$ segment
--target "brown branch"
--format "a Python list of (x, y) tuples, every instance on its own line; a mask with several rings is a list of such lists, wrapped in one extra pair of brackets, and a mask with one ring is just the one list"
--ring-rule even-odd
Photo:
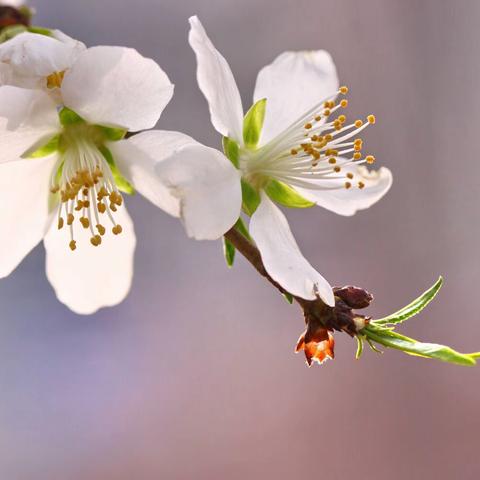
[(336, 325), (334, 312), (334, 308), (328, 306), (319, 298), (312, 300), (307, 300), (297, 296), (293, 295), (288, 292), (271, 277), (266, 270), (262, 260), (261, 255), (257, 247), (251, 242), (234, 227), (233, 227), (225, 234), (225, 238), (229, 240), (232, 245), (245, 257), (254, 268), (278, 290), (283, 294), (290, 294), (296, 302), (302, 308), (306, 323), (313, 321), (319, 322), (323, 325), (328, 328), (340, 330), (345, 330), (345, 328)]

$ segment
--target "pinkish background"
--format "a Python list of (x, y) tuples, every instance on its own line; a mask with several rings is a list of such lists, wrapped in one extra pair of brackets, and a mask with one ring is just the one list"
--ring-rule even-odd
[[(391, 350), (382, 356), (367, 351), (361, 361), (354, 361), (355, 343), (344, 335), (337, 335), (337, 360), (309, 370), (292, 350), (303, 327), (299, 310), (289, 306), (241, 258), (232, 272), (224, 266), (219, 243), (188, 241), (180, 224), (138, 196), (127, 201), (138, 231), (136, 274), (131, 294), (123, 304), (89, 317), (77, 317), (57, 302), (44, 275), (44, 248), (39, 246), (0, 288), (0, 479), (4, 480), (220, 480), (321, 478), (366, 480), (371, 479), (473, 480), (480, 478), (480, 371), (413, 358)], [(473, 0), (323, 0), (96, 1), (35, 0), (38, 24), (60, 28), (90, 44), (126, 44), (159, 61), (176, 85), (176, 95), (160, 121), (159, 128), (181, 130), (210, 145), (219, 146), (219, 139), (209, 122), (207, 106), (195, 83), (195, 59), (187, 43), (187, 17), (197, 13), (236, 74), (245, 106), (249, 106), (257, 71), (284, 50), (325, 48), (333, 54), (341, 78), (351, 89), (349, 114), (377, 114), (378, 123), (366, 136), (367, 147), (394, 172), (394, 188), (379, 205), (352, 218), (342, 218), (320, 209), (288, 212), (292, 227), (305, 254), (333, 284), (354, 283), (370, 289), (377, 298), (369, 313), (380, 316), (405, 304), (444, 274), (447, 282), (436, 302), (403, 329), (410, 336), (449, 344), (464, 351), (480, 350), (478, 295), (480, 218), (478, 208), (480, 168), (478, 149), (480, 125), (480, 2)]]

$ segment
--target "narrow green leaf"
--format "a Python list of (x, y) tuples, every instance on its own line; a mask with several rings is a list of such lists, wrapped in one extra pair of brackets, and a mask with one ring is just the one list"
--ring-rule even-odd
[(223, 140), (222, 140), (224, 152), (227, 157), (232, 163), (236, 168), (239, 168), (239, 147), (237, 143), (233, 140), (228, 137), (223, 137)]
[(82, 117), (81, 117), (75, 112), (67, 107), (64, 107), (60, 110), (59, 115), (60, 123), (64, 126), (66, 126), (78, 123), (83, 123), (85, 122)]
[(96, 128), (102, 133), (106, 140), (113, 141), (118, 141), (123, 139), (127, 133), (127, 130), (126, 130), (119, 128), (108, 127), (97, 125), (96, 124)]
[(293, 304), (293, 296), (289, 292), (285, 292), (283, 295), (283, 296), (285, 299), (290, 305)]
[(260, 195), (249, 183), (242, 179), (241, 181), (242, 195), (242, 205), (243, 209), (247, 215), (252, 216), (255, 211), (260, 203)]
[(309, 201), (304, 198), (297, 192), (289, 186), (274, 179), (270, 180), (265, 189), (266, 192), (271, 199), (276, 202), (284, 206), (292, 208), (309, 208), (315, 205), (315, 203)]
[(246, 147), (253, 150), (258, 144), (263, 126), (266, 108), (266, 97), (256, 102), (249, 110), (245, 116), (243, 124), (243, 139)]
[(360, 359), (361, 356), (363, 352), (363, 338), (359, 335), (358, 335), (355, 337), (357, 342), (357, 347), (356, 356), (355, 354), (356, 359)]
[(99, 150), (102, 154), (106, 160), (110, 167), (115, 183), (120, 191), (130, 195), (134, 195), (135, 191), (134, 187), (124, 178), (117, 166), (115, 162), (112, 154), (108, 148), (104, 146), (100, 146)]
[(41, 158), (52, 154), (59, 149), (60, 135), (56, 135), (50, 139), (44, 144), (32, 151), (29, 151), (21, 157), (27, 159), (32, 159)]
[(468, 354), (463, 354), (458, 352), (447, 346), (430, 343), (423, 343), (397, 333), (391, 330), (386, 330), (369, 325), (361, 331), (369, 339), (386, 347), (396, 349), (404, 352), (410, 355), (439, 360), (449, 363), (460, 365), (471, 366), (475, 365), (479, 354), (478, 353)]
[(416, 315), (426, 307), (434, 298), (440, 289), (443, 283), (443, 278), (440, 276), (436, 283), (428, 290), (415, 300), (405, 307), (394, 313), (386, 317), (371, 322), (377, 325), (399, 324)]
[(230, 268), (233, 266), (235, 257), (236, 249), (235, 247), (227, 238), (223, 237), (223, 246), (224, 256), (228, 267)]

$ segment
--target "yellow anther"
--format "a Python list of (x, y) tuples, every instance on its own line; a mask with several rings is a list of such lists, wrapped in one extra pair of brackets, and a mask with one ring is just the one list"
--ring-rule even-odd
[(353, 179), (353, 175), (354, 177), (353, 173), (349, 172), (346, 174), (347, 178), (352, 179)]
[(375, 116), (373, 115), (368, 115), (367, 119), (370, 124), (375, 124), (376, 120)]
[(299, 152), (295, 149), (291, 149), (291, 155), (297, 155), (298, 153)]
[(362, 156), (361, 152), (355, 152), (353, 155), (353, 159), (356, 160), (360, 160)]
[(321, 120), (321, 116), (319, 115), (318, 115), (314, 117), (315, 121), (318, 122)]
[(337, 174), (338, 173), (341, 171), (341, 167), (337, 166), (335, 168), (334, 166), (334, 170)]
[(341, 86), (339, 89), (340, 93), (344, 94), (344, 95), (348, 93), (349, 90), (347, 86)]
[(375, 157), (372, 155), (367, 155), (365, 159), (368, 164), (372, 164), (375, 163)]
[(89, 200), (85, 200), (84, 202), (83, 200), (83, 207), (85, 208), (89, 208), (90, 206), (90, 202)]
[(338, 120), (339, 122), (344, 123), (346, 120), (346, 116), (342, 114), (343, 115), (339, 115)]
[(115, 235), (119, 235), (122, 231), (123, 230), (120, 224), (116, 224), (112, 229), (112, 233)]
[(346, 99), (342, 99), (344, 100), (341, 100), (340, 104), (342, 108), (346, 108), (348, 105), (348, 100)]
[(335, 164), (337, 162), (336, 158), (332, 157), (327, 161), (331, 164)]
[(324, 116), (328, 117), (331, 113), (331, 112), (328, 108), (326, 109), (325, 109), (323, 113), (324, 113)]
[(97, 207), (98, 207), (98, 211), (102, 214), (105, 213), (106, 209), (106, 205), (102, 202), (98, 202)]
[(106, 231), (104, 226), (100, 224), (97, 224), (96, 226), (97, 230), (102, 237), (104, 235)]
[(346, 189), (350, 189), (352, 185), (350, 182), (345, 182), (344, 186)]
[(310, 123), (306, 123), (304, 126), (305, 130), (306, 128), (307, 130), (312, 128), (312, 124)]
[(115, 204), (114, 203), (110, 203), (110, 209), (114, 212), (118, 211), (117, 210), (117, 208)]
[(76, 248), (76, 242), (75, 240), (71, 240), (69, 243), (69, 247), (73, 252)]
[(67, 216), (67, 225), (72, 225), (74, 221), (74, 215), (70, 213)]
[(50, 192), (53, 194), (57, 193), (59, 191), (60, 187), (56, 185), (52, 187), (51, 186)]
[(79, 220), (82, 225), (85, 229), (89, 228), (90, 224), (89, 219), (85, 217), (81, 217)]
[(84, 188), (82, 191), (83, 195), (86, 196), (87, 196), (89, 191), (88, 192), (88, 188)]
[(58, 222), (58, 228), (59, 230), (63, 228), (64, 224), (64, 220), (63, 217), (59, 217)]
[(94, 235), (96, 236), (91, 237), (90, 241), (93, 246), (99, 246), (102, 242), (102, 240), (100, 236), (98, 235)]
[(361, 120), (356, 120), (354, 124), (354, 125), (356, 128), (360, 128), (363, 124), (363, 121)]
[(330, 134), (326, 134), (325, 137), (324, 136), (326, 142), (330, 142), (333, 138), (334, 137)]
[(363, 189), (365, 186), (365, 184), (363, 182), (359, 181), (358, 183), (358, 187), (359, 189)]

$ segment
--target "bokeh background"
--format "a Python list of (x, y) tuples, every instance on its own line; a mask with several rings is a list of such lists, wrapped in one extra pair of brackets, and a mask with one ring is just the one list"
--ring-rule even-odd
[[(336, 360), (310, 370), (292, 350), (303, 327), (300, 311), (289, 305), (240, 258), (232, 271), (225, 267), (219, 242), (190, 242), (179, 223), (138, 197), (127, 200), (138, 234), (136, 273), (131, 294), (123, 304), (88, 317), (77, 316), (57, 302), (44, 274), (44, 250), (40, 245), (0, 287), (0, 478), (5, 480), (264, 479), (326, 478), (331, 479), (479, 479), (480, 377), (478, 368), (462, 368), (415, 358), (391, 350), (382, 356), (366, 351), (360, 362), (354, 359), (355, 343), (344, 335), (337, 335)], [(230, 62), (247, 108), (258, 70), (284, 50), (327, 48), (333, 55), (342, 81), (350, 86), (350, 113), (355, 116), (375, 112), (378, 124), (366, 134), (368, 149), (394, 172), (394, 187), (377, 206), (352, 218), (342, 218), (321, 209), (288, 212), (291, 225), (305, 254), (333, 284), (356, 284), (370, 289), (377, 297), (369, 312), (376, 317), (400, 308), (444, 274), (447, 282), (436, 302), (403, 329), (412, 337), (449, 344), (463, 351), (480, 350), (478, 295), (480, 218), (478, 210), (479, 181), (480, 73), (480, 3), (476, 0), (268, 0), (137, 0), (131, 3), (112, 0), (35, 0), (37, 24), (59, 28), (89, 44), (129, 45), (158, 60), (176, 85), (176, 95), (160, 120), (160, 128), (181, 130), (214, 147), (220, 141), (210, 124), (206, 104), (196, 85), (194, 56), (187, 43), (187, 17), (198, 13), (214, 42)]]

